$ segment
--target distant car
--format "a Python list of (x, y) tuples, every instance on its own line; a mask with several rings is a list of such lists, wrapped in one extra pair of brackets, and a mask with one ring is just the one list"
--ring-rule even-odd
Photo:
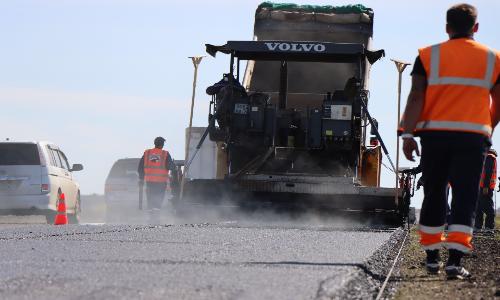
[(80, 193), (79, 184), (74, 180), (72, 172), (83, 170), (83, 166), (79, 164), (69, 165), (66, 155), (55, 144), (48, 142), (7, 142), (0, 142), (0, 214), (26, 215), (33, 214), (41, 214), (46, 216), (47, 223), (53, 223), (56, 214), (58, 201), (62, 192), (65, 196), (68, 218), (70, 223), (78, 223), (80, 210)]
[[(107, 207), (107, 213), (108, 217), (122, 217), (126, 215), (130, 215), (130, 212), (137, 212), (139, 208), (139, 180), (138, 167), (140, 162), (140, 158), (124, 158), (116, 161), (113, 165), (107, 177), (105, 184), (105, 195)], [(171, 198), (170, 186), (167, 187), (166, 199)], [(147, 209), (147, 203), (146, 194), (144, 190), (144, 209)]]
[(138, 185), (139, 177), (137, 169), (138, 169), (140, 158), (126, 158), (117, 160), (113, 165), (106, 179), (105, 186), (105, 196), (107, 208), (107, 214), (120, 214), (124, 209), (131, 210), (137, 210), (138, 208), (139, 186)]

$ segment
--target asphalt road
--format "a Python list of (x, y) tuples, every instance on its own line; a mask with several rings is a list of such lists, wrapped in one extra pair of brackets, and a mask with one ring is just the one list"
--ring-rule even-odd
[(223, 222), (215, 224), (165, 225), (76, 225), (58, 226), (44, 225), (0, 224), (0, 299), (239, 299), (310, 299), (319, 298), (323, 295), (338, 295), (359, 270), (359, 264), (367, 260), (391, 235), (390, 231), (345, 230), (333, 225), (282, 223)]

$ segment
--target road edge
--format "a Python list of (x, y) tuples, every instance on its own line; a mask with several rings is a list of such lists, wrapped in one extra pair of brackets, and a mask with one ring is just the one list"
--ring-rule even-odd
[[(329, 288), (329, 283), (326, 279), (319, 287), (316, 299), (366, 299), (375, 298), (396, 258), (398, 251), (402, 244), (405, 235), (407, 231), (402, 228), (397, 228), (391, 235), (385, 243), (383, 244), (363, 263), (358, 265), (355, 271), (349, 277), (345, 279), (344, 283), (341, 288)], [(387, 298), (395, 293), (395, 284), (390, 282), (383, 295), (383, 298)]]

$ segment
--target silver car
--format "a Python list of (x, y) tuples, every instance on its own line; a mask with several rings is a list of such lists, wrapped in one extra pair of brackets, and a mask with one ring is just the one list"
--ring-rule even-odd
[(58, 146), (49, 142), (7, 142), (0, 142), (0, 214), (17, 215), (42, 214), (46, 216), (47, 223), (53, 223), (57, 208), (58, 200), (61, 194), (65, 193), (67, 212), (70, 223), (78, 223), (80, 210), (80, 191), (78, 183), (74, 180), (72, 172), (82, 170), (83, 166), (79, 163), (70, 167), (67, 157)]
[(105, 186), (106, 212), (108, 221), (112, 221), (115, 219), (120, 219), (125, 216), (137, 214), (139, 205), (138, 202), (139, 189), (138, 182), (139, 180), (138, 169), (140, 158), (127, 158), (117, 160), (113, 165), (106, 179)]
[[(140, 162), (140, 158), (124, 158), (116, 161), (113, 165), (106, 179), (105, 185), (106, 213), (108, 222), (120, 222), (132, 220), (139, 215), (139, 180), (138, 167)], [(169, 199), (172, 197), (170, 185), (167, 185), (167, 191), (164, 199)], [(144, 192), (144, 201), (143, 208), (147, 209), (147, 199)]]

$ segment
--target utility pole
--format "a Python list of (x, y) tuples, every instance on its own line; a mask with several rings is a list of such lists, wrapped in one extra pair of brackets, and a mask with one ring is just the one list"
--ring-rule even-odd
[(185, 165), (188, 161), (189, 157), (189, 150), (191, 137), (194, 106), (196, 91), (198, 68), (204, 56), (195, 56), (193, 57), (189, 57), (192, 61), (194, 68), (194, 75), (192, 89), (192, 97), (190, 113), (190, 117), (188, 131), (186, 139), (185, 156), (184, 164), (185, 164), (181, 183), (180, 194), (180, 200), (182, 200), (184, 192), (185, 179), (188, 173), (189, 166)]
[[(394, 59), (390, 59), (395, 63), (399, 75), (398, 78), (398, 104), (397, 108), (398, 112), (397, 117), (397, 125), (396, 129), (398, 129), (400, 125), (401, 114), (400, 110), (401, 104), (401, 100), (402, 78), (402, 74), (407, 66), (412, 65), (409, 63)], [(399, 137), (397, 133), (396, 158), (396, 167), (395, 182), (396, 190), (395, 199), (395, 203), (398, 204), (399, 188), (399, 155), (400, 151), (399, 148), (400, 146)]]

